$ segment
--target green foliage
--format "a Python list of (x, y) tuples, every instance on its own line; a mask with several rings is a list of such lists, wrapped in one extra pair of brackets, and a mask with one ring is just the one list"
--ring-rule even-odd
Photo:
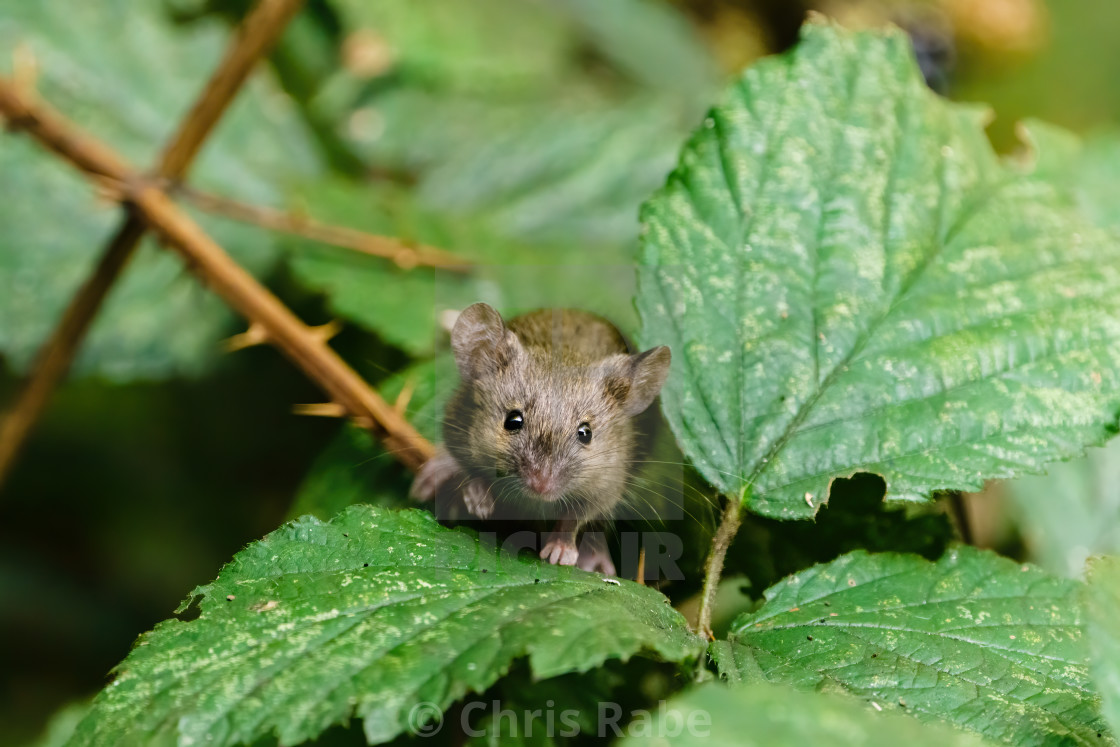
[[(684, 520), (671, 525), (635, 511), (620, 527), (683, 537), (682, 571), (658, 590), (508, 554), (468, 531), (441, 528), (428, 513), (405, 509), (409, 476), (366, 432), (347, 426), (313, 464), (282, 527), (248, 547), (166, 621), (143, 636), (79, 724), (70, 744), (298, 742), (335, 734), (353, 718), (373, 744), (417, 731), (416, 707), (446, 710), (473, 693), (518, 711), (574, 707), (584, 737), (596, 733), (595, 705), (625, 698), (652, 709), (686, 680), (725, 679), (679, 691), (652, 721), (633, 715), (624, 730), (634, 740), (706, 713), (716, 741), (752, 744), (980, 744), (981, 737), (1017, 745), (1112, 744), (1120, 713), (1117, 561), (1099, 560), (1088, 586), (970, 548), (949, 549), (950, 524), (923, 504), (940, 490), (979, 489), (987, 480), (1037, 472), (1113, 435), (1120, 401), (1120, 219), (1114, 205), (1120, 140), (1108, 133), (1086, 141), (1036, 122), (1028, 127), (1030, 158), (999, 158), (984, 138), (984, 111), (943, 101), (926, 90), (901, 32), (852, 33), (814, 22), (793, 52), (761, 62), (734, 82), (685, 146), (676, 171), (643, 207), (635, 311), (633, 259), (639, 202), (664, 180), (681, 139), (719, 76), (690, 25), (668, 5), (648, 0), (322, 2), (310, 4), (300, 34), (276, 64), (322, 149), (358, 162), (345, 173), (320, 174), (288, 101), (263, 77), (242, 97), (191, 175), (196, 185), (256, 203), (293, 202), (316, 219), (450, 250), (472, 264), (471, 271), (406, 269), (361, 253), (214, 223), (217, 238), (252, 272), (267, 273), (281, 244), (293, 279), (330, 309), (393, 346), (398, 363), (378, 390), (432, 441), (458, 374), (445, 348), (447, 314), (483, 299), (508, 315), (546, 305), (600, 311), (647, 346), (670, 344), (675, 359), (663, 409), (690, 466), (667, 439), (657, 444), (639, 484), (641, 503), (663, 507), (681, 492)], [(205, 16), (211, 3), (189, 5), (205, 19), (178, 27), (155, 0), (76, 7), (51, 0), (27, 4), (0, 18), (0, 42), (28, 41), (43, 69), (43, 96), (143, 165), (150, 163), (217, 59), (225, 37)], [(20, 251), (0, 252), (0, 317), (0, 351), (23, 368), (115, 221), (75, 177), (22, 139), (2, 139), (0, 155), (0, 224)], [(169, 256), (147, 248), (137, 259), (87, 346), (86, 368), (121, 378), (203, 370), (227, 316)], [(1087, 553), (1116, 550), (1115, 448), (1011, 487), (1039, 560), (1073, 576)], [(714, 489), (752, 509), (729, 553), (714, 626), (732, 631), (707, 649), (683, 617), (703, 579)], [(552, 735), (520, 736), (487, 711), (480, 743), (556, 744)], [(293, 50), (341, 41), (345, 65), (320, 48), (305, 80)], [(58, 742), (78, 717), (68, 712), (50, 737)], [(362, 70), (362, 58), (384, 57), (385, 71)], [(43, 205), (73, 221), (41, 221)], [(668, 743), (699, 741), (685, 729)], [(98, 39), (126, 39), (107, 53)]]
[(1019, 528), (1036, 562), (1050, 572), (1074, 578), (1083, 576), (1086, 561), (1092, 554), (1120, 552), (1120, 441), (1113, 440), (1102, 449), (1093, 449), (1082, 459), (1050, 466), (1047, 475), (1027, 477), (1009, 482), (1006, 487)]
[[(47, 0), (31, 3), (9, 3), (0, 17), (0, 47), (34, 57), (42, 97), (96, 136), (102, 138), (146, 170), (198, 94), (222, 52), (228, 32), (210, 21), (184, 30), (171, 23), (158, 0), (120, 0), (91, 4)], [(25, 369), (81, 282), (87, 277), (120, 215), (95, 196), (91, 185), (28, 139), (8, 137), (0, 142), (0, 225), (5, 226), (0, 261), (0, 319), (0, 350), (17, 370)], [(111, 295), (82, 350), (77, 367), (122, 380), (201, 372), (214, 360), (218, 341), (232, 324), (230, 312), (183, 270), (181, 261), (147, 241)], [(262, 75), (240, 96), (191, 171), (194, 185), (255, 203), (277, 203), (284, 183), (312, 175), (316, 168), (300, 123), (267, 76)], [(263, 232), (222, 222), (206, 225), (241, 264), (257, 274), (267, 271), (277, 259), (273, 241)], [(11, 57), (8, 53), (0, 64), (7, 74)]]
[(1098, 710), (1099, 699), (1091, 683), (1076, 584), (983, 551), (964, 546), (951, 551), (935, 564), (912, 555), (855, 553), (791, 576), (766, 592), (766, 605), (734, 623), (728, 646), (712, 649), (721, 671), (740, 670), (744, 679), (762, 677), (802, 688), (838, 689), (859, 695), (887, 709), (902, 709), (924, 720), (946, 720), (983, 735), (1017, 745), (1113, 744)]
[[(297, 492), (288, 514), (289, 521), (309, 513), (326, 521), (348, 506), (357, 503), (369, 503), (390, 507), (406, 506), (409, 481), (401, 472), (390, 454), (378, 445), (369, 432), (349, 424), (342, 429), (327, 448), (318, 456)], [(408, 400), (405, 415), (427, 439), (438, 441), (443, 408), (458, 382), (458, 375), (451, 356), (443, 356), (432, 361), (424, 361), (388, 379), (380, 389), (381, 396), (392, 403), (407, 388)]]
[(731, 88), (687, 146), (669, 184), (645, 205), (639, 296), (644, 342), (668, 343), (679, 364), (663, 395), (665, 410), (683, 449), (710, 482), (767, 516), (810, 517), (827, 497), (832, 480), (861, 470), (883, 475), (889, 497), (918, 501), (938, 489), (978, 490), (987, 479), (1040, 471), (1045, 463), (1072, 456), (1112, 433), (1116, 418), (1118, 247), (1090, 229), (1053, 186), (1000, 161), (983, 137), (982, 111), (945, 102), (925, 89), (903, 34), (848, 34), (825, 25), (810, 25), (793, 53), (756, 64)]
[(520, 657), (527, 657), (534, 676), (543, 678), (591, 669), (607, 660), (641, 653), (672, 661), (694, 660), (703, 646), (659, 592), (629, 582), (607, 583), (602, 576), (514, 557), (485, 546), (467, 532), (442, 529), (428, 513), (354, 506), (327, 524), (308, 516), (282, 528), (238, 554), (213, 583), (197, 588), (180, 611), (197, 602), (201, 613), (195, 621), (168, 620), (143, 637), (79, 727), (72, 744), (137, 743), (161, 740), (198, 740), (217, 745), (250, 741), (275, 732), (285, 744), (306, 740), (354, 715), (362, 719), (370, 743), (385, 742), (408, 728), (413, 706), (429, 702), (443, 709), (468, 692), (485, 690)]
[(651, 722), (633, 723), (627, 727), (626, 745), (648, 743), (648, 737), (656, 737), (656, 744), (683, 745), (731, 744), (747, 747), (800, 747), (804, 745), (840, 745), (866, 747), (894, 747), (901, 745), (939, 747), (943, 746), (978, 747), (986, 743), (976, 737), (942, 725), (922, 725), (903, 715), (878, 713), (857, 701), (832, 694), (799, 692), (788, 687), (765, 684), (730, 687), (710, 683), (685, 692), (671, 701)]
[(557, 247), (552, 251), (533, 250), (496, 233), (482, 220), (438, 218), (401, 191), (337, 183), (317, 185), (303, 196), (312, 214), (323, 220), (457, 252), (465, 261), (477, 265), (468, 273), (451, 269), (420, 268), (404, 270), (382, 259), (301, 241), (290, 241), (293, 271), (306, 285), (325, 292), (334, 311), (378, 333), (386, 341), (416, 356), (433, 356), (441, 330), (441, 312), (459, 310), (481, 298), (511, 313), (549, 306), (580, 306), (606, 315), (623, 327), (634, 327), (629, 289), (633, 284), (632, 271), (621, 249), (585, 246)]
[(1120, 635), (1117, 628), (1117, 622), (1120, 618), (1120, 558), (1114, 557), (1096, 558), (1091, 567), (1088, 585), (1083, 595), (1087, 613), (1087, 626), (1093, 679), (1101, 695), (1103, 715), (1111, 726), (1114, 734), (1120, 733)]

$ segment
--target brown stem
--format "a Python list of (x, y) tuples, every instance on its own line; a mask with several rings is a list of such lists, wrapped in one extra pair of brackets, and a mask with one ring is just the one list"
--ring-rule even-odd
[(468, 269), (468, 261), (458, 256), (435, 248), (403, 241), (397, 238), (376, 235), (349, 228), (324, 224), (306, 217), (261, 206), (251, 205), (207, 193), (182, 185), (175, 188), (173, 193), (184, 197), (193, 205), (206, 212), (259, 226), (270, 230), (292, 234), (327, 244), (352, 250), (372, 256), (391, 260), (403, 269), (424, 266), (462, 272)]
[(87, 136), (45, 105), (23, 101), (11, 81), (0, 77), (0, 114), (18, 116), (20, 127), (52, 151), (91, 175), (99, 175), (126, 186), (122, 197), (136, 207), (152, 229), (160, 233), (173, 248), (183, 255), (190, 270), (202, 278), (232, 307), (265, 332), (268, 340), (279, 348), (357, 420), (380, 435), (388, 447), (409, 468), (416, 469), (434, 454), (434, 448), (398, 413), (380, 398), (328, 345), (321, 334), (303, 324), (282, 303), (233, 260), (160, 190), (134, 172), (111, 150)]
[(713, 539), (705, 567), (705, 573), (696, 628), (697, 632), (705, 636), (710, 640), (714, 640), (711, 625), (712, 610), (727, 551), (737, 532), (741, 522), (742, 500), (736, 497), (732, 497), (727, 500), (720, 524)]
[(974, 534), (972, 530), (967, 505), (962, 491), (948, 491), (948, 500), (950, 508), (962, 542), (969, 545), (974, 545)]
[[(65, 375), (87, 331), (114, 282), (135, 251), (146, 229), (144, 221), (129, 208), (121, 225), (107, 246), (94, 272), (71, 301), (60, 323), (39, 352), (29, 379), (12, 409), (0, 425), (0, 486), (14, 463), (23, 444), (58, 384)], [(273, 44), (287, 24), (303, 4), (303, 0), (260, 0), (238, 29), (222, 61), (162, 155), (157, 172), (162, 178), (177, 179), (184, 175), (203, 144), (257, 62)], [(12, 129), (25, 128), (34, 117), (14, 86), (0, 106)], [(127, 170), (127, 165), (108, 149), (90, 139), (77, 146), (88, 153), (87, 162), (100, 161), (113, 170)], [(56, 136), (65, 137), (66, 132), (57, 132)]]

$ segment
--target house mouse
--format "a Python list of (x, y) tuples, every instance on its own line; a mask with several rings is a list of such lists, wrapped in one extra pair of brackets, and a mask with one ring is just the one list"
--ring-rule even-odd
[(461, 312), (451, 332), (451, 345), (462, 382), (446, 408), (443, 426), (444, 446), (419, 470), (410, 492), (417, 500), (431, 500), (446, 482), (459, 487), (468, 509), (478, 518), (488, 518), (502, 505), (516, 506), (556, 521), (539, 555), (554, 564), (571, 565), (612, 575), (616, 572), (601, 533), (589, 533), (581, 549), (576, 542), (578, 532), (591, 522), (607, 520), (623, 497), (631, 469), (640, 445), (634, 418), (645, 411), (657, 397), (670, 369), (670, 348), (662, 346), (631, 355), (625, 339), (611, 323), (591, 313), (568, 309), (543, 309), (505, 320), (492, 307), (478, 302)]

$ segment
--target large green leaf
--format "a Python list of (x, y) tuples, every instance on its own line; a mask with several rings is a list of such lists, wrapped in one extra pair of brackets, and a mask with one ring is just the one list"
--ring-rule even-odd
[[(35, 59), (41, 96), (79, 124), (124, 153), (141, 169), (148, 169), (222, 56), (228, 31), (213, 22), (178, 28), (165, 15), (160, 0), (73, 3), (62, 0), (8, 4), (0, 18), (0, 48), (23, 48)], [(17, 369), (24, 369), (86, 275), (119, 218), (119, 210), (96, 197), (88, 182), (22, 135), (0, 137), (0, 285), (7, 291), (0, 295), (0, 349)], [(124, 379), (199, 371), (215, 358), (217, 343), (231, 321), (223, 305), (184, 271), (181, 261), (147, 242), (114, 289), (83, 347), (77, 367)], [(251, 202), (278, 203), (284, 182), (315, 171), (308, 144), (289, 104), (264, 75), (256, 77), (234, 104), (202, 153), (191, 177), (196, 184)], [(238, 261), (256, 273), (269, 269), (276, 257), (272, 239), (265, 232), (215, 221), (206, 225)], [(0, 69), (8, 70), (11, 55), (2, 55)]]
[(787, 518), (813, 516), (835, 478), (866, 470), (884, 476), (889, 498), (919, 500), (938, 489), (979, 489), (987, 479), (1032, 472), (1102, 441), (1115, 425), (1120, 347), (1120, 245), (1088, 227), (1054, 186), (998, 159), (983, 136), (983, 111), (944, 102), (925, 88), (903, 33), (854, 33), (811, 23), (792, 53), (758, 63), (731, 87), (687, 146), (668, 184), (645, 205), (638, 303), (644, 326), (643, 344), (670, 344), (677, 369), (663, 391), (664, 408), (684, 449), (711, 482), (764, 514)]
[(507, 671), (514, 660), (525, 656), (536, 678), (589, 670), (607, 660), (643, 653), (670, 661), (692, 660), (703, 647), (665, 597), (650, 588), (497, 552), (467, 532), (442, 529), (429, 513), (354, 506), (327, 524), (308, 516), (282, 528), (238, 554), (214, 582), (192, 593), (201, 610), (197, 620), (166, 620), (142, 638), (79, 727), (73, 744), (137, 743), (173, 739), (219, 745), (250, 741), (274, 732), (285, 744), (306, 740), (354, 715), (363, 719), (367, 739), (382, 743), (407, 729), (415, 705), (432, 702), (442, 709), (470, 691), (483, 691)]
[(1117, 626), (1120, 619), (1120, 558), (1109, 556), (1094, 559), (1090, 567), (1089, 582), (1084, 595), (1087, 611), (1087, 625), (1091, 656), (1091, 672), (1102, 699), (1102, 711), (1115, 733), (1120, 733), (1120, 630)]
[[(1021, 566), (992, 553), (962, 546), (933, 563), (912, 555), (854, 553), (794, 575), (767, 591), (764, 607), (734, 623), (729, 639), (737, 659), (759, 668), (766, 679), (806, 688), (837, 688), (867, 698), (886, 708), (902, 708), (922, 719), (943, 720), (1014, 745), (1114, 744), (1099, 713), (1099, 699), (1088, 677), (1088, 664), (1076, 582), (1052, 577), (1031, 566)], [(721, 669), (741, 664), (727, 660), (728, 649), (715, 649)]]
[(648, 712), (618, 728), (627, 737), (621, 744), (696, 745), (720, 744), (747, 747), (802, 747), (806, 745), (844, 745), (848, 747), (946, 746), (977, 747), (986, 743), (976, 737), (943, 725), (924, 725), (898, 713), (881, 713), (852, 699), (831, 694), (799, 692), (787, 687), (764, 684), (733, 687), (710, 683), (685, 692), (669, 701), (650, 718)]

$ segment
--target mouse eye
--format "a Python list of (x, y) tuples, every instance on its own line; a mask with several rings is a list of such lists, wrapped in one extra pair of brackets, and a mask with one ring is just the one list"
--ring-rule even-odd
[(577, 430), (577, 435), (580, 442), (584, 444), (589, 444), (592, 438), (592, 432), (588, 423), (585, 422), (580, 424)]
[(524, 420), (522, 412), (519, 410), (511, 410), (506, 415), (504, 423), (504, 428), (508, 431), (516, 431), (522, 428)]

